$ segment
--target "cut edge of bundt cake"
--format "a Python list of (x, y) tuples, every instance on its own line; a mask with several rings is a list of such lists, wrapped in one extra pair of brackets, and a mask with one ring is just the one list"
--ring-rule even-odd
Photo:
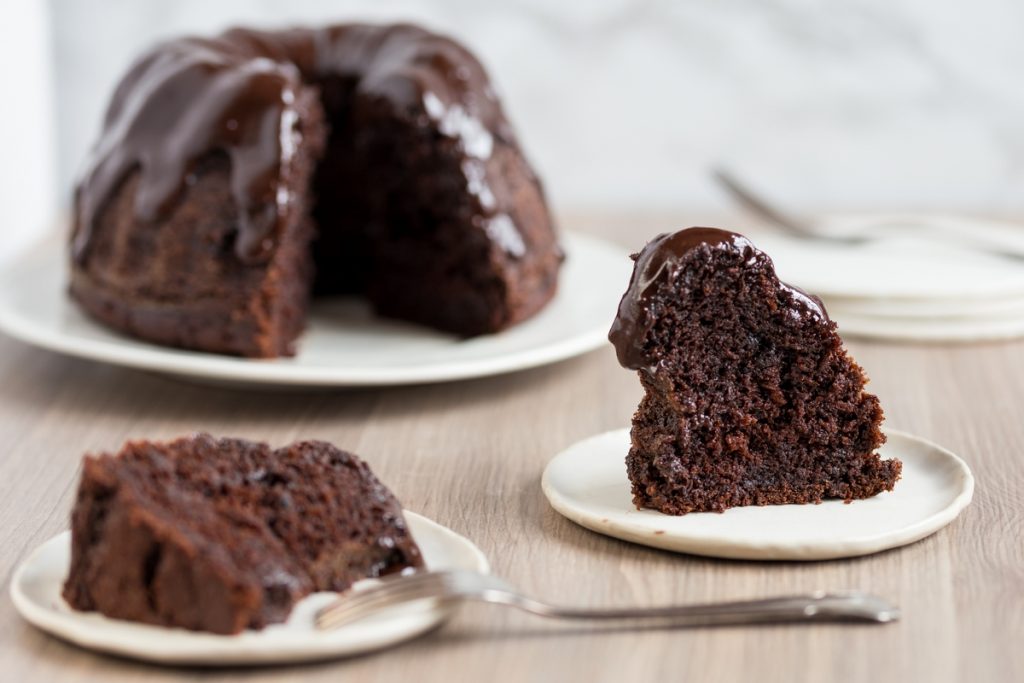
[(901, 474), (900, 460), (882, 460), (876, 449), (886, 440), (880, 428), (883, 414), (877, 397), (864, 390), (867, 379), (861, 367), (850, 357), (819, 299), (779, 281), (770, 258), (741, 235), (711, 228), (692, 228), (654, 238), (635, 258), (634, 272), (609, 335), (622, 366), (636, 371), (646, 392), (633, 418), (630, 450), (625, 460), (636, 506), (675, 515), (750, 505), (817, 503), (832, 497), (849, 501), (891, 490)]

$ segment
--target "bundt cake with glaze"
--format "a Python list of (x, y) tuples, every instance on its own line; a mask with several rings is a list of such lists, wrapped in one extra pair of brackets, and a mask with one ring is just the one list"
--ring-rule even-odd
[(70, 293), (87, 314), (125, 333), (160, 344), (249, 357), (292, 355), (312, 295), (364, 294), (378, 313), (467, 337), (499, 331), (533, 315), (553, 297), (562, 256), (540, 182), (525, 159), (482, 65), (468, 50), (452, 40), (412, 25), (348, 25), (278, 31), (231, 30), (215, 38), (182, 38), (160, 44), (137, 60), (116, 88), (74, 201)]
[(869, 497), (893, 488), (902, 471), (899, 459), (882, 460), (876, 450), (886, 440), (880, 429), (883, 414), (877, 397), (864, 391), (867, 378), (847, 353), (820, 300), (778, 280), (771, 259), (740, 234), (709, 228), (692, 228), (657, 237), (635, 256), (634, 272), (609, 335), (622, 366), (637, 371), (646, 393), (633, 417), (630, 448), (626, 461), (635, 506), (677, 515), (698, 511), (721, 511), (734, 506), (821, 502), (828, 497), (849, 500)]
[(238, 439), (219, 439), (202, 434), (169, 442), (129, 441), (117, 455), (86, 456), (72, 518), (72, 557), (63, 595), (74, 609), (99, 612), (113, 618), (227, 634), (285, 620), (297, 600), (314, 591), (341, 591), (359, 580), (423, 566), (422, 556), (408, 529), (399, 503), (361, 459), (324, 442), (306, 441), (275, 450), (265, 444)]

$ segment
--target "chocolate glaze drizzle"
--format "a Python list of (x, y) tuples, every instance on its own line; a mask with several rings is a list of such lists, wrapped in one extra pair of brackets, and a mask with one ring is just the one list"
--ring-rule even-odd
[[(609, 333), (609, 339), (615, 347), (619, 363), (627, 369), (652, 371), (652, 361), (645, 349), (646, 338), (655, 322), (653, 307), (654, 298), (659, 288), (670, 282), (690, 253), (702, 246), (712, 249), (732, 250), (743, 254), (747, 264), (766, 263), (773, 268), (770, 258), (758, 249), (744, 235), (714, 228), (694, 227), (671, 233), (661, 234), (646, 245), (640, 253), (633, 256), (635, 264), (629, 285), (620, 302), (617, 315)], [(805, 314), (828, 319), (823, 303), (818, 298), (790, 285), (779, 282), (783, 289), (791, 294)]]
[(233, 29), (214, 39), (184, 38), (160, 44), (133, 65), (115, 92), (104, 121), (103, 128), (76, 193), (73, 257), (80, 263), (86, 259), (98, 215), (128, 174), (138, 168), (139, 182), (135, 197), (135, 214), (141, 221), (154, 221), (171, 209), (186, 183), (195, 161), (212, 152), (223, 152), (230, 160), (232, 194), (240, 215), (235, 251), (244, 262), (260, 262), (268, 256), (290, 203), (287, 179), (299, 136), (296, 98), (302, 87), (333, 75), (356, 79), (355, 96), (385, 99), (400, 113), (434, 123), (441, 134), (458, 139), (466, 157), (467, 186), (477, 195), (489, 221), (503, 216), (484, 201), (491, 192), (482, 182), (468, 182), (483, 175), (483, 166), (497, 142), (514, 143), (514, 137), (483, 68), (471, 53), (450, 39), (407, 24), (383, 26), (352, 24), (315, 29), (295, 29), (273, 32)]

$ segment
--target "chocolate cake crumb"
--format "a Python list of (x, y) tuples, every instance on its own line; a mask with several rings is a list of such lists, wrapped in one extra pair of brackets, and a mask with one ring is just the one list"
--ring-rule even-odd
[(228, 635), (285, 620), (297, 601), (313, 591), (341, 591), (359, 580), (423, 566), (422, 556), (411, 536), (398, 501), (359, 458), (324, 442), (306, 440), (275, 451), (265, 444), (202, 434), (165, 443), (129, 441), (117, 455), (86, 456), (72, 520), (72, 559), (62, 596), (74, 609), (99, 612), (109, 617)]
[(891, 490), (902, 473), (899, 459), (882, 460), (876, 451), (886, 439), (880, 429), (883, 414), (877, 397), (863, 390), (868, 378), (846, 351), (820, 300), (778, 280), (771, 259), (741, 235), (711, 228), (692, 228), (657, 237), (636, 255), (633, 275), (609, 335), (623, 367), (637, 371), (646, 392), (633, 418), (630, 450), (625, 460), (635, 505), (673, 515), (751, 505), (818, 503), (831, 497), (851, 501)]

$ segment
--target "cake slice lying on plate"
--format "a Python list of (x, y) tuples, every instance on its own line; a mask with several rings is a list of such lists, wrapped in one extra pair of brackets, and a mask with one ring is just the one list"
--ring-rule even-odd
[(72, 520), (72, 562), (63, 595), (74, 609), (97, 611), (109, 617), (228, 634), (285, 620), (296, 602), (313, 591), (341, 591), (358, 580), (422, 566), (421, 555), (408, 530), (399, 502), (360, 459), (325, 442), (305, 441), (275, 451), (265, 444), (236, 439), (219, 439), (203, 434), (166, 443), (129, 441), (117, 455), (86, 456)]
[(635, 256), (634, 272), (609, 336), (624, 367), (637, 370), (646, 393), (634, 417), (627, 466), (635, 505), (675, 515), (698, 511), (721, 511), (734, 506), (820, 502), (829, 497), (849, 501), (892, 489), (902, 472), (899, 460), (882, 460), (875, 450), (886, 440), (880, 429), (883, 416), (877, 397), (864, 391), (867, 377), (846, 351), (820, 300), (778, 280), (771, 259), (740, 234), (709, 228), (692, 228), (657, 237)]

